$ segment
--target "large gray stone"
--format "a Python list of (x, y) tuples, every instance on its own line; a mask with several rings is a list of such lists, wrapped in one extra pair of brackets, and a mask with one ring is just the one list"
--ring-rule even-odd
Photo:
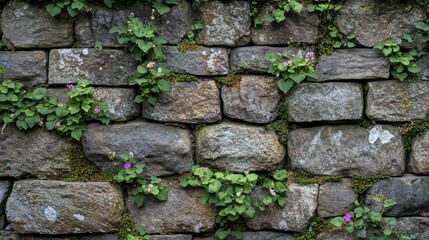
[(56, 84), (75, 83), (81, 79), (88, 79), (92, 85), (103, 85), (118, 86), (129, 85), (129, 82), (134, 74), (137, 64), (127, 52), (120, 50), (101, 50), (86, 48), (82, 48), (78, 49), (55, 49), (50, 52), (49, 71), (49, 84)]
[(209, 46), (226, 46), (231, 47), (247, 45), (250, 41), (250, 28), (251, 24), (250, 11), (250, 2), (233, 0), (225, 2), (217, 1), (211, 1), (204, 3), (198, 5), (198, 15), (197, 17), (201, 22), (204, 28), (198, 32), (196, 40), (198, 44)]
[(201, 128), (198, 134), (196, 142), (196, 154), (197, 164), (217, 169), (241, 172), (250, 171), (268, 171), (277, 169), (281, 164), (285, 155), (285, 149), (283, 145), (279, 143), (277, 135), (273, 132), (262, 127), (236, 123), (224, 122), (220, 124), (212, 125)]
[(309, 128), (303, 128), (290, 131), (287, 146), (292, 169), (301, 169), (315, 175), (367, 176), (376, 175), (398, 176), (403, 174), (405, 167), (405, 153), (402, 143), (400, 131), (397, 127), (382, 125), (376, 125), (368, 129), (356, 126), (351, 126), (343, 125), (341, 126), (325, 126)]
[[(14, 81), (18, 81), (23, 83), (26, 88), (30, 88), (35, 86), (41, 84), (47, 83), (47, 54), (42, 51), (20, 51), (12, 52), (0, 51), (0, 66), (4, 66), (7, 71), (7, 78)], [(0, 74), (0, 83), (3, 79), (3, 76)]]
[(203, 205), (201, 202), (201, 198), (204, 193), (203, 189), (183, 189), (177, 181), (172, 181), (168, 182), (162, 182), (169, 187), (168, 201), (163, 202), (150, 198), (146, 204), (142, 208), (137, 208), (132, 197), (128, 198), (129, 213), (135, 224), (139, 226), (143, 226), (149, 234), (164, 234), (173, 232), (188, 233), (199, 233), (206, 232), (213, 229), (215, 225), (216, 209), (211, 205)]
[(69, 160), (69, 154), (67, 151), (72, 145), (63, 138), (54, 133), (38, 128), (33, 129), (26, 132), (18, 130), (15, 126), (8, 125), (0, 136), (0, 164), (2, 171), (0, 171), (0, 177), (10, 177), (17, 178), (29, 176), (35, 176), (42, 178), (58, 177), (64, 172), (70, 171)]
[(406, 2), (398, 0), (376, 1), (378, 0), (349, 0), (344, 2), (341, 9), (336, 16), (337, 24), (340, 31), (345, 34), (355, 34), (357, 43), (366, 47), (373, 47), (375, 44), (383, 41), (390, 37), (402, 37), (403, 33), (411, 33), (416, 32), (415, 23), (426, 20), (424, 10), (416, 7), (409, 8), (410, 5)]
[(318, 185), (316, 184), (305, 185), (291, 184), (289, 187), (289, 191), (287, 194), (287, 203), (283, 209), (277, 205), (273, 205), (267, 208), (267, 210), (263, 212), (257, 211), (255, 217), (246, 221), (246, 225), (250, 228), (255, 230), (270, 229), (282, 231), (288, 231), (299, 232), (308, 227), (311, 218), (315, 216), (317, 207)]
[(185, 82), (172, 82), (172, 91), (168, 93), (164, 93), (159, 96), (157, 104), (153, 106), (148, 103), (143, 103), (143, 117), (149, 119), (162, 122), (198, 123), (210, 123), (219, 121), (222, 117), (221, 113), (220, 98), (220, 92), (215, 81), (207, 80), (199, 80), (201, 81)]
[(332, 229), (334, 230), (329, 230), (321, 233), (317, 236), (316, 240), (334, 240), (332, 239), (341, 240), (359, 240), (353, 236), (355, 235), (349, 234), (346, 230), (342, 229)]
[(161, 124), (149, 123), (141, 121), (135, 121), (122, 124), (116, 124), (107, 126), (96, 124), (90, 124), (82, 139), (83, 147), (86, 157), (92, 162), (102, 169), (113, 171), (117, 170), (113, 161), (109, 160), (109, 152), (116, 152), (116, 160), (119, 160), (119, 154), (133, 152), (135, 159), (138, 163), (144, 163), (146, 167), (143, 174), (147, 176), (160, 176), (178, 174), (188, 171), (193, 164), (191, 134), (189, 130), (182, 129), (170, 126), (165, 126)]
[(425, 240), (429, 239), (429, 218), (427, 217), (403, 217), (401, 218), (397, 218), (397, 223), (393, 226), (394, 230), (402, 232), (411, 232), (416, 234), (416, 240)]
[(352, 80), (375, 79), (385, 79), (389, 78), (390, 72), (390, 66), (387, 58), (377, 49), (367, 49), (342, 49), (334, 51), (332, 55), (328, 56), (324, 55), (320, 56), (316, 67), (317, 78), (313, 80), (318, 82), (332, 80)]
[(319, 216), (323, 217), (327, 217), (342, 216), (354, 208), (354, 202), (358, 196), (354, 192), (352, 188), (352, 184), (350, 179), (343, 179), (342, 182), (328, 182), (320, 186), (319, 191), (318, 206), (317, 211)]
[(362, 119), (363, 115), (364, 101), (362, 88), (361, 84), (348, 82), (344, 83), (337, 82), (335, 83), (304, 83), (296, 86), (287, 94), (285, 104), (288, 114), (288, 120), (291, 122), (303, 122), (326, 121), (333, 121), (356, 120)]
[(418, 65), (421, 70), (421, 72), (417, 73), (421, 76), (429, 77), (429, 53), (427, 53), (421, 57), (416, 63)]
[[(294, 239), (292, 234), (279, 232), (269, 231), (245, 231), (247, 232), (242, 232), (242, 239), (245, 240), (292, 240)], [(213, 235), (212, 237), (199, 237), (193, 238), (196, 240), (210, 240), (214, 239)], [(228, 238), (228, 240), (235, 239), (233, 238)]]
[(14, 231), (21, 234), (48, 234), (52, 235), (59, 234), (82, 233), (102, 233), (118, 231), (121, 212), (123, 205), (122, 191), (118, 187), (106, 182), (93, 182), (93, 183), (34, 180), (24, 180), (15, 182), (12, 192), (7, 202), (6, 211), (8, 221), (12, 224)]
[(178, 235), (151, 235), (150, 238), (152, 240), (191, 240), (193, 239), (192, 235), (180, 234), (176, 234)]
[(404, 82), (394, 81), (377, 81), (375, 82), (369, 82), (369, 90), (367, 96), (367, 100), (366, 113), (369, 118), (379, 121), (400, 122), (411, 121), (416, 122), (429, 121), (429, 82), (427, 81)]
[(178, 50), (175, 46), (163, 46), (162, 50), (165, 55), (167, 59), (167, 63), (169, 67), (173, 72), (182, 73), (186, 73), (194, 75), (227, 75), (229, 66), (227, 49), (223, 48), (208, 48), (200, 46), (194, 51), (188, 51), (183, 53)]
[(223, 111), (225, 115), (231, 118), (238, 119), (253, 123), (268, 123), (274, 121), (277, 116), (277, 104), (280, 100), (281, 96), (277, 86), (277, 79), (273, 77), (252, 75), (254, 76), (240, 76), (241, 80), (238, 84), (231, 86), (223, 86), (222, 91)]
[[(292, 43), (297, 43), (316, 44), (319, 21), (318, 13), (309, 13), (305, 7), (301, 13), (286, 13), (285, 15), (286, 19), (279, 23), (265, 23), (259, 27), (252, 26), (251, 31), (251, 41), (256, 45), (286, 45)], [(262, 17), (273, 7), (269, 5), (265, 5), (260, 12), (259, 16)]]
[(411, 152), (410, 160), (408, 164), (408, 171), (412, 173), (419, 174), (429, 174), (429, 147), (428, 149), (429, 143), (429, 131), (427, 131), (421, 135), (416, 137), (413, 142)]
[(367, 204), (371, 204), (375, 208), (382, 207), (373, 200), (378, 196), (376, 195), (382, 195), (387, 199), (391, 199), (397, 203), (383, 214), (387, 216), (416, 216), (429, 214), (429, 176), (417, 176), (409, 174), (405, 174), (404, 176), (382, 180), (374, 184), (368, 193), (365, 200)]
[(128, 121), (136, 118), (140, 116), (141, 110), (141, 106), (133, 101), (136, 95), (136, 90), (129, 88), (107, 88), (99, 87), (94, 90), (94, 96), (99, 99), (105, 102), (109, 107), (110, 119), (113, 121)]
[(266, 74), (270, 65), (270, 61), (265, 58), (268, 53), (273, 53), (279, 56), (284, 53), (285, 53), (291, 56), (298, 55), (299, 51), (301, 51), (301, 54), (304, 55), (314, 50), (310, 47), (305, 49), (294, 47), (279, 47), (257, 46), (252, 46), (250, 47), (241, 47), (232, 49), (230, 60), (231, 68), (231, 72), (235, 72), (240, 73), (244, 72), (253, 73), (259, 73)]
[(41, 4), (33, 3), (17, 0), (11, 0), (4, 8), (1, 17), (1, 28), (3, 32), (3, 40), (9, 49), (32, 48), (44, 48), (67, 47), (72, 45), (74, 41), (73, 36), (73, 25), (72, 21), (61, 17), (51, 17)]
[(4, 229), (6, 225), (5, 207), (7, 198), (9, 197), (10, 192), (12, 188), (13, 182), (11, 181), (6, 180), (2, 180), (1, 182), (0, 180), (0, 229)]
[(57, 236), (41, 235), (19, 234), (14, 233), (13, 231), (0, 231), (0, 239), (5, 240), (119, 240), (119, 238), (117, 234), (101, 234), (81, 235), (61, 235)]

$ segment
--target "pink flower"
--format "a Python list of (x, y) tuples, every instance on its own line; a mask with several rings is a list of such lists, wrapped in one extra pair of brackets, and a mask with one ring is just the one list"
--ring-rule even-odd
[(101, 109), (99, 108), (95, 108), (94, 110), (94, 114), (95, 112), (96, 114), (101, 112)]
[(343, 216), (344, 222), (346, 222), (346, 223), (351, 221), (352, 217), (348, 212), (347, 214)]
[(123, 165), (124, 168), (128, 170), (129, 169), (132, 167), (131, 163), (127, 162)]
[(74, 90), (74, 85), (70, 84), (67, 84), (66, 86), (70, 91)]
[(146, 66), (148, 68), (153, 68), (155, 64), (155, 62), (151, 61), (153, 62), (149, 62)]
[(58, 127), (56, 128), (61, 127), (62, 123), (61, 125), (61, 122), (57, 122), (55, 125), (55, 127)]

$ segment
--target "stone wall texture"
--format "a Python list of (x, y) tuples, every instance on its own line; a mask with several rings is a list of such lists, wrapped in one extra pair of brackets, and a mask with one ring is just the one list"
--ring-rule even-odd
[[(414, 232), (418, 240), (429, 239), (429, 81), (393, 81), (388, 60), (374, 45), (388, 38), (408, 33), (416, 40), (418, 31), (414, 23), (428, 19), (425, 11), (405, 1), (347, 0), (335, 15), (335, 23), (342, 34), (355, 34), (355, 48), (336, 49), (329, 55), (316, 55), (315, 77), (295, 86), (285, 95), (277, 87), (278, 78), (268, 73), (270, 63), (266, 58), (267, 53), (293, 56), (317, 53), (323, 16), (304, 7), (301, 13), (286, 12), (284, 21), (279, 23), (264, 21), (261, 26), (255, 26), (253, 18), (265, 16), (274, 6), (267, 1), (233, 0), (190, 1), (181, 0), (162, 16), (151, 10), (151, 1), (137, 1), (119, 10), (109, 8), (101, 1), (89, 1), (91, 9), (72, 19), (64, 12), (52, 18), (44, 8), (46, 1), (0, 0), (0, 66), (7, 68), (7, 78), (23, 84), (26, 90), (41, 86), (48, 87), (48, 95), (57, 97), (62, 102), (66, 101), (67, 85), (86, 78), (95, 89), (94, 96), (106, 102), (109, 107), (111, 123), (105, 126), (88, 120), (88, 128), (82, 137), (82, 157), (99, 170), (112, 173), (119, 169), (119, 154), (132, 152), (137, 162), (145, 165), (144, 176), (158, 176), (169, 188), (168, 200), (164, 202), (151, 199), (142, 207), (136, 207), (130, 188), (105, 181), (91, 182), (67, 178), (76, 168), (75, 144), (56, 134), (40, 128), (22, 131), (10, 125), (0, 125), (0, 240), (119, 240), (121, 214), (124, 210), (137, 226), (143, 226), (154, 240), (212, 240), (216, 229), (216, 207), (202, 204), (204, 192), (200, 189), (181, 188), (180, 183), (194, 164), (221, 171), (266, 173), (281, 169), (289, 170), (287, 201), (285, 208), (273, 205), (264, 212), (256, 210), (256, 217), (239, 222), (245, 240), (290, 240), (312, 228), (311, 221), (319, 217), (326, 219), (343, 215), (354, 208), (355, 199), (377, 209), (374, 199), (382, 195), (398, 203), (384, 214), (399, 218), (395, 230)], [(123, 25), (131, 14), (146, 23), (152, 20), (167, 43), (162, 48), (169, 69), (175, 74), (170, 78), (172, 90), (160, 95), (155, 106), (146, 102), (137, 103), (133, 100), (139, 93), (137, 88), (129, 84), (138, 65), (124, 45), (118, 43), (116, 34), (108, 33), (112, 27)], [(386, 176), (363, 193), (354, 193), (355, 177), (367, 178), (376, 175)], [(341, 181), (300, 183), (292, 176), (302, 172), (316, 176), (340, 176)], [(179, 43), (185, 40), (194, 23), (202, 23), (203, 28), (194, 32), (195, 49), (181, 52)], [(344, 232), (333, 229), (319, 234), (316, 239), (356, 239)], [(429, 76), (428, 57), (428, 53), (418, 63), (424, 76)], [(252, 2), (259, 2), (258, 12), (254, 13)], [(404, 135), (408, 130), (414, 133), (410, 138)], [(108, 156), (113, 152), (118, 153), (113, 159)], [(262, 191), (258, 188), (254, 193), (257, 197)], [(428, 47), (410, 44), (406, 47)]]

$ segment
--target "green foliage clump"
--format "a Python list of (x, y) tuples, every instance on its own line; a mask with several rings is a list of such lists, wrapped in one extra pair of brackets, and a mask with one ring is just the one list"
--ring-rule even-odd
[(289, 176), (294, 183), (305, 185), (308, 184), (317, 184), (321, 185), (327, 182), (341, 182), (342, 180), (342, 176), (315, 176), (301, 170), (297, 170), (297, 171), (290, 172), (290, 176)]
[(427, 20), (423, 22), (419, 22), (415, 23), (415, 25), (418, 30), (418, 38), (421, 43), (425, 43), (429, 41), (429, 20)]
[[(216, 222), (220, 227), (215, 234), (215, 239), (225, 239), (230, 236), (240, 239), (241, 233), (227, 228), (227, 224), (238, 220), (241, 218), (253, 218), (256, 212), (255, 208), (263, 211), (272, 204), (277, 203), (282, 207), (286, 205), (286, 195), (288, 188), (285, 182), (287, 175), (286, 170), (280, 170), (268, 176), (260, 176), (254, 173), (248, 173), (214, 172), (205, 167), (193, 166), (191, 170), (190, 174), (187, 178), (183, 178), (181, 182), (182, 187), (199, 187), (205, 189), (205, 193), (202, 198), (202, 204), (212, 204), (216, 206), (218, 210), (216, 218)], [(252, 192), (259, 186), (267, 193), (262, 199), (252, 195)]]
[(183, 52), (193, 51), (197, 50), (199, 46), (197, 44), (195, 38), (196, 33), (202, 29), (203, 29), (203, 26), (201, 22), (197, 22), (191, 26), (191, 29), (188, 33), (187, 31), (186, 39), (182, 40), (177, 46), (177, 48), (180, 52), (185, 53)]
[[(113, 178), (116, 183), (124, 183), (133, 185), (132, 193), (137, 207), (143, 206), (147, 202), (149, 195), (161, 201), (166, 201), (168, 197), (168, 187), (161, 184), (161, 179), (155, 177), (145, 178), (140, 176), (143, 172), (145, 165), (143, 164), (136, 164), (132, 151), (128, 154), (121, 154), (120, 158), (123, 163), (123, 165)], [(111, 153), (109, 158), (114, 159), (116, 153)]]
[(154, 106), (158, 99), (158, 95), (162, 93), (171, 91), (171, 84), (166, 79), (170, 71), (165, 61), (166, 58), (161, 49), (161, 45), (166, 43), (165, 39), (161, 36), (157, 36), (157, 30), (152, 23), (145, 24), (137, 18), (130, 16), (128, 21), (122, 27), (116, 26), (111, 29), (109, 33), (119, 33), (118, 42), (126, 45), (134, 59), (140, 63), (137, 69), (134, 77), (129, 84), (139, 86), (140, 94), (135, 98), (135, 102), (139, 103), (146, 101)]
[(165, 78), (170, 81), (181, 82), (189, 82), (198, 81), (199, 78), (195, 76), (190, 74), (176, 73), (171, 73)]
[(80, 80), (76, 86), (69, 84), (67, 86), (69, 90), (68, 94), (68, 101), (60, 104), (56, 98), (47, 96), (47, 89), (42, 87), (37, 88), (31, 91), (23, 90), (23, 83), (15, 83), (6, 78), (6, 71), (4, 67), (0, 67), (0, 74), (3, 74), (4, 79), (0, 86), (0, 124), (3, 123), (4, 127), (8, 124), (13, 123), (21, 130), (31, 129), (37, 125), (44, 127), (49, 130), (55, 130), (66, 136), (79, 141), (83, 133), (87, 128), (86, 120), (90, 119), (99, 121), (105, 124), (109, 124), (109, 113), (107, 104), (97, 99), (93, 96), (94, 87), (89, 87), (89, 80)]
[(124, 209), (121, 215), (120, 228), (118, 234), (118, 238), (121, 240), (148, 240), (151, 238), (147, 234), (144, 227), (140, 226), (136, 228), (134, 221)]
[(308, 77), (313, 78), (317, 78), (314, 68), (315, 60), (315, 56), (313, 52), (309, 52), (304, 56), (301, 49), (296, 56), (290, 57), (286, 54), (282, 54), (280, 57), (272, 53), (268, 53), (265, 58), (270, 61), (270, 65), (268, 71), (269, 73), (274, 75), (279, 78), (278, 82), (278, 86), (283, 93), (287, 93), (295, 84), (298, 84), (305, 80)]
[(272, 129), (279, 135), (279, 142), (283, 144), (287, 143), (289, 129), (288, 116), (287, 111), (284, 102), (279, 102), (277, 107), (278, 111), (278, 113), (277, 120), (271, 124)]
[(368, 190), (369, 189), (377, 182), (383, 179), (389, 178), (387, 176), (377, 175), (374, 176), (358, 176), (352, 177), (352, 187), (353, 191), (357, 194), (361, 194)]
[(302, 232), (294, 236), (294, 240), (316, 240), (318, 234), (333, 228), (332, 227), (332, 226), (327, 219), (318, 216), (311, 220), (309, 229)]
[(413, 138), (426, 131), (429, 130), (429, 122), (423, 123), (415, 123), (413, 122), (408, 124), (404, 124), (401, 128), (401, 134), (403, 145), (406, 151), (410, 151), (411, 149)]
[[(295, 0), (273, 0), (270, 2), (273, 7), (273, 9), (268, 12), (265, 16), (261, 17), (255, 17), (254, 21), (255, 25), (256, 26), (260, 26), (265, 23), (270, 23), (274, 22), (279, 23), (285, 20), (286, 18), (286, 14), (290, 12), (294, 12), (299, 13), (301, 12), (303, 8), (302, 4)], [(258, 1), (252, 1), (253, 6), (254, 5), (258, 4)]]

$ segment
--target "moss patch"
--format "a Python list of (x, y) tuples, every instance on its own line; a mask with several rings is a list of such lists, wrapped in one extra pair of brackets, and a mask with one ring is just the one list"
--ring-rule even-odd
[(175, 73), (171, 73), (165, 78), (170, 81), (181, 82), (189, 82), (198, 81), (199, 78), (193, 75), (187, 74)]
[(183, 41), (178, 44), (177, 43), (177, 48), (180, 52), (184, 53), (189, 51), (193, 51), (197, 50), (199, 46), (196, 44), (192, 42), (187, 40), (183, 40)]
[(279, 142), (283, 144), (286, 144), (288, 137), (289, 127), (287, 111), (284, 102), (279, 102), (278, 107), (277, 105), (278, 113), (277, 120), (271, 124), (271, 128), (279, 135)]
[(411, 150), (412, 144), (413, 139), (420, 134), (429, 130), (429, 122), (425, 122), (427, 123), (410, 123), (402, 125), (400, 129), (401, 129), (401, 134), (403, 145), (406, 151), (408, 152)]
[(376, 175), (375, 176), (355, 177), (352, 178), (352, 188), (355, 193), (358, 194), (358, 195), (363, 193), (372, 187), (375, 183), (380, 181), (380, 180), (388, 178), (388, 176)]
[(241, 76), (233, 75), (229, 75), (225, 77), (218, 77), (214, 78), (216, 81), (223, 85), (228, 86), (238, 86), (241, 80)]
[(292, 182), (299, 184), (305, 185), (310, 184), (323, 184), (327, 182), (341, 182), (342, 180), (342, 176), (318, 176), (312, 175), (304, 171), (300, 170), (297, 170), (293, 171), (289, 171), (288, 179)]
[(325, 231), (327, 231), (333, 229), (333, 225), (330, 224), (328, 220), (318, 216), (311, 220), (309, 229), (306, 230), (296, 235), (294, 235), (294, 239), (297, 240), (315, 240), (317, 237), (317, 235)]

